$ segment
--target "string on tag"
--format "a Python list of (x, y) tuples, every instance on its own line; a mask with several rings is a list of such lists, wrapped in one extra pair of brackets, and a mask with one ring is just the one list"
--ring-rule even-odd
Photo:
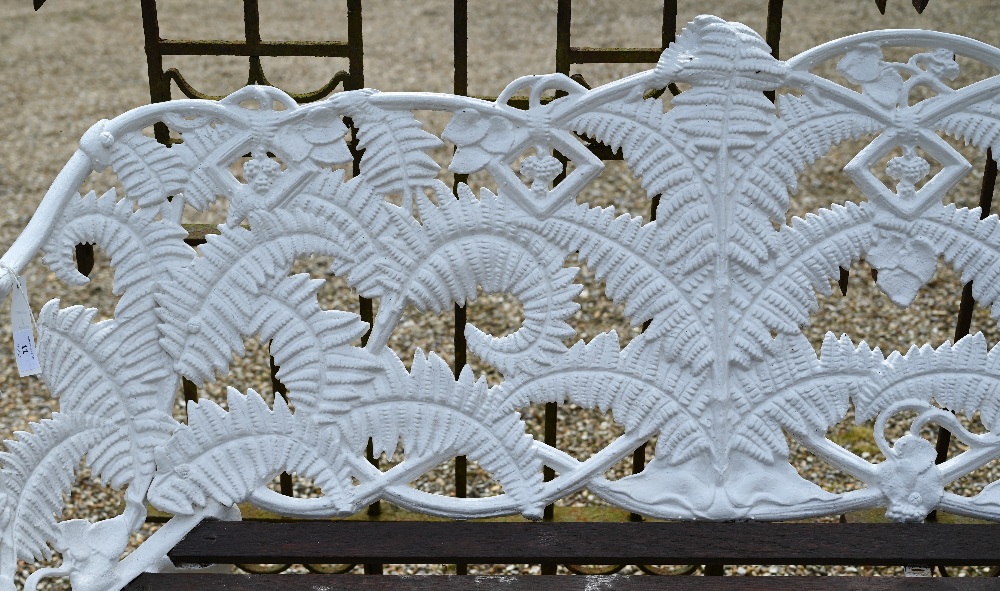
[[(22, 282), (20, 276), (10, 267), (7, 264), (0, 262), (0, 274), (5, 275), (9, 275), (12, 279), (14, 283), (12, 293), (12, 295), (15, 288), (24, 300), (26, 303), (28, 300), (26, 288)], [(36, 318), (29, 304), (28, 308), (29, 316), (32, 328), (37, 331)]]
[(6, 264), (0, 262), (0, 272), (6, 278), (13, 280), (13, 288), (11, 294), (11, 302), (10, 315), (15, 357), (19, 373), (23, 377), (40, 373), (40, 366), (36, 350), (35, 336), (37, 329), (36, 320), (29, 303), (26, 288), (20, 277)]

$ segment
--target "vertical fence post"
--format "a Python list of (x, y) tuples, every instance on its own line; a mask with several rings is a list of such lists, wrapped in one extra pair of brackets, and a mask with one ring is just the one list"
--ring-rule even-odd
[[(455, 0), (453, 7), (453, 50), (454, 58), (453, 71), (454, 75), (453, 94), (468, 96), (468, 0)], [(456, 304), (454, 308), (454, 321), (453, 344), (455, 352), (454, 361), (454, 375), (456, 380), (467, 363), (467, 345), (465, 337), (465, 329), (467, 322), (467, 307)], [(466, 498), (468, 493), (467, 487), (468, 463), (465, 455), (455, 457), (454, 477), (456, 498)], [(459, 183), (468, 181), (468, 175), (454, 174), (453, 191), (456, 196)], [(456, 563), (456, 575), (468, 575), (468, 565), (464, 563)]]

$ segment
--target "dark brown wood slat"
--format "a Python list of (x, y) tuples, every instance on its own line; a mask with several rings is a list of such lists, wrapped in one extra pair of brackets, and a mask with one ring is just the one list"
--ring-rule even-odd
[(923, 591), (965, 590), (971, 591), (1000, 589), (1000, 579), (983, 577), (949, 578), (861, 577), (852, 576), (834, 577), (711, 577), (595, 576), (449, 576), (269, 575), (149, 574), (143, 574), (126, 587), (124, 591), (194, 591), (198, 589), (232, 591), (271, 591), (276, 588), (285, 591), (420, 591), (498, 590), (511, 591), (641, 591), (664, 590), (723, 591)]
[(205, 563), (301, 562), (316, 563), (494, 563), (673, 564), (956, 565), (1000, 566), (999, 527), (995, 525), (893, 524), (707, 523), (702, 522), (606, 523), (416, 522), (304, 522), (283, 523), (263, 522), (206, 522), (199, 525), (169, 553), (174, 562)]

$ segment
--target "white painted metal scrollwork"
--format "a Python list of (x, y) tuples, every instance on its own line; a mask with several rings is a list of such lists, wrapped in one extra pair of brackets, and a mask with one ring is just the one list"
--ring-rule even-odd
[[(801, 332), (839, 268), (865, 257), (878, 271), (878, 285), (900, 306), (908, 305), (944, 256), (972, 284), (976, 300), (1000, 313), (1000, 223), (943, 200), (971, 165), (938, 134), (951, 134), (1000, 154), (999, 77), (955, 90), (956, 53), (1000, 68), (1000, 50), (966, 38), (922, 31), (878, 31), (834, 41), (782, 63), (749, 27), (699, 16), (649, 71), (589, 91), (563, 75), (524, 77), (511, 83), (495, 104), (458, 96), (411, 93), (345, 92), (303, 107), (276, 89), (250, 86), (219, 102), (180, 101), (143, 107), (92, 127), (23, 234), (2, 259), (6, 292), (36, 251), (64, 282), (86, 282), (73, 266), (73, 245), (94, 242), (110, 255), (120, 300), (113, 319), (94, 323), (94, 311), (50, 301), (37, 317), (42, 373), (61, 410), (8, 443), (0, 476), (0, 589), (12, 589), (17, 562), (63, 551), (63, 567), (38, 571), (30, 581), (68, 571), (75, 589), (118, 589), (141, 571), (167, 568), (165, 550), (205, 517), (237, 518), (235, 503), (247, 502), (287, 516), (350, 516), (378, 498), (430, 514), (462, 518), (518, 513), (537, 519), (545, 505), (583, 488), (622, 508), (655, 517), (689, 519), (792, 519), (883, 506), (894, 521), (920, 521), (933, 509), (1000, 520), (1000, 485), (993, 483), (971, 498), (946, 492), (944, 486), (1000, 456), (1000, 356), (981, 335), (890, 356), (830, 333), (818, 355)], [(524, 308), (524, 321), (514, 333), (498, 338), (469, 325), (468, 348), (504, 376), (493, 388), (466, 369), (457, 380), (440, 357), (386, 346), (406, 307), (439, 311), (473, 300), (478, 291), (513, 294)], [(271, 407), (256, 393), (231, 390), (226, 408), (209, 401), (190, 405), (187, 425), (170, 415), (181, 376), (200, 384), (225, 372), (253, 335), (269, 341), (294, 410), (279, 398)], [(625, 434), (583, 461), (530, 437), (518, 412), (527, 405), (564, 401), (612, 412)], [(826, 208), (784, 224), (797, 174), (840, 141), (878, 133), (844, 170), (869, 200)], [(648, 193), (661, 196), (655, 222), (577, 203), (577, 194), (604, 169), (580, 136), (619, 150)], [(592, 269), (632, 323), (650, 326), (622, 349), (614, 331), (569, 346), (580, 288), (565, 260), (574, 253)], [(82, 457), (104, 482), (127, 489), (125, 513), (105, 522), (59, 521), (63, 496)], [(332, 255), (334, 272), (379, 306), (366, 346), (355, 345), (369, 327), (351, 312), (321, 309), (316, 295), (321, 281), (289, 273), (297, 257)], [(468, 455), (503, 486), (503, 494), (488, 498), (452, 498), (418, 491), (408, 483), (454, 455)], [(443, 143), (414, 117), (415, 109), (453, 113), (440, 137), (458, 147), (449, 169), (460, 174), (484, 170), (497, 182), (498, 194), (461, 185), (455, 199), (428, 152)], [(805, 479), (789, 464), (786, 434), (866, 486), (836, 495)], [(872, 464), (825, 438), (853, 402), (858, 420), (876, 419), (875, 439), (887, 460)], [(182, 208), (206, 209), (220, 196), (228, 199), (228, 219), (197, 253), (183, 243)], [(941, 465), (918, 431), (931, 422), (951, 430), (969, 449)], [(145, 515), (145, 502), (177, 516), (122, 561), (120, 552)], [(284, 469), (313, 478), (325, 495), (308, 499), (283, 497), (265, 486)], [(642, 472), (613, 482), (603, 476), (610, 467), (658, 434), (655, 458)], [(84, 177), (111, 166), (126, 193), (76, 194)], [(364, 156), (354, 179), (333, 168), (351, 160), (343, 118), (353, 121)], [(363, 457), (370, 437), (377, 453), (403, 444), (406, 459), (383, 473)], [(890, 444), (883, 431), (887, 420), (903, 411), (916, 414), (910, 433)], [(141, 132), (156, 121), (165, 123), (184, 140), (168, 149)], [(883, 61), (883, 46), (925, 47), (905, 63)], [(674, 82), (691, 86), (667, 104), (648, 93)], [(852, 89), (811, 71), (831, 59)], [(946, 409), (979, 417), (988, 432), (975, 435)], [(897, 148), (885, 171), (897, 184), (890, 190), (871, 171)], [(527, 111), (506, 104), (519, 89), (530, 94)], [(567, 178), (554, 184), (562, 168), (555, 150), (573, 162)], [(242, 182), (230, 169), (246, 153)], [(559, 476), (544, 483), (542, 465), (554, 468)], [(763, 93), (789, 87), (773, 104)], [(924, 153), (942, 165), (933, 178)], [(916, 86), (933, 96), (916, 100)]]

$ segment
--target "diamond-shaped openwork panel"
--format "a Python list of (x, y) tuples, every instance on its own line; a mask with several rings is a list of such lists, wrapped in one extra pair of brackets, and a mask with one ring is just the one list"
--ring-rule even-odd
[[(882, 135), (860, 152), (844, 169), (847, 174), (867, 196), (905, 220), (913, 220), (933, 205), (940, 204), (947, 191), (955, 186), (971, 169), (971, 164), (951, 146), (934, 133), (890, 134)], [(885, 172), (898, 183), (893, 192), (873, 174), (872, 168), (881, 159), (900, 146), (904, 155), (890, 159)], [(943, 165), (940, 171), (917, 188), (917, 184), (928, 176), (931, 164), (915, 152), (918, 147)]]

